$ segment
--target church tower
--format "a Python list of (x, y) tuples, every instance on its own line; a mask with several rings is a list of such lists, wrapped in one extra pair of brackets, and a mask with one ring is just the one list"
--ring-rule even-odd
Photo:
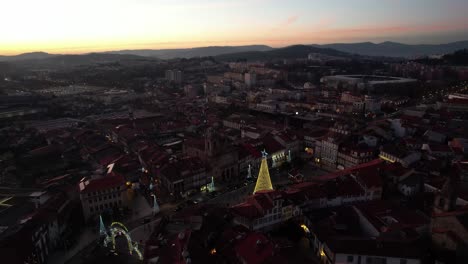
[(269, 191), (273, 190), (273, 188), (268, 168), (267, 157), (268, 153), (267, 155), (266, 150), (262, 151), (262, 159), (260, 168), (254, 191), (254, 194), (261, 191)]
[(449, 212), (454, 210), (456, 206), (456, 202), (458, 195), (458, 191), (460, 182), (460, 178), (458, 172), (455, 168), (452, 168), (448, 177), (440, 192), (436, 196), (434, 202), (434, 208), (435, 212)]
[(211, 127), (206, 130), (205, 139), (205, 156), (208, 157), (212, 157), (216, 155), (217, 154), (217, 150), (219, 147), (219, 142), (216, 133), (212, 127)]

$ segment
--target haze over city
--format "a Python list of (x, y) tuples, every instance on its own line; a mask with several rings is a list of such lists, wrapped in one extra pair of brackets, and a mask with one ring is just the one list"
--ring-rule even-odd
[(278, 47), (296, 44), (305, 44), (371, 41), (375, 42), (394, 41), (405, 43), (433, 43), (438, 44), (468, 39), (467, 19), (468, 2), (463, 0), (413, 0), (409, 1), (393, 0), (351, 0), (347, 1), (333, 0), (328, 1), (308, 0), (279, 1), (275, 0), (212, 0), (192, 1), (170, 0), (41, 0), (4, 0), (0, 11), (1, 35), (0, 54), (9, 55), (37, 51), (43, 51), (51, 53), (80, 53), (126, 49), (147, 49), (180, 48), (207, 46), (261, 44)]

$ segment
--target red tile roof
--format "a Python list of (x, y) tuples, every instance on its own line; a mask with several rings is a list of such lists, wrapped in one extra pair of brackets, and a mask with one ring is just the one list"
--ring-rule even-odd
[(265, 262), (269, 258), (273, 256), (274, 251), (274, 247), (272, 243), (261, 233), (249, 233), (244, 240), (240, 241), (235, 247), (236, 255), (241, 259), (243, 263), (250, 264), (260, 264)]
[(266, 211), (274, 207), (273, 201), (278, 198), (282, 197), (282, 193), (277, 191), (266, 191), (264, 192), (259, 192), (249, 197), (246, 202), (233, 206), (231, 209), (235, 214), (251, 219), (259, 218), (264, 216)]
[[(375, 201), (357, 205), (356, 207), (371, 224), (379, 231), (383, 231), (395, 228), (399, 229), (408, 228), (417, 228), (429, 225), (430, 221), (428, 217), (417, 211), (411, 210), (393, 205), (388, 202), (384, 201)], [(387, 222), (385, 219), (391, 219), (397, 222), (391, 223)]]
[(379, 159), (375, 159), (375, 160), (362, 164), (343, 170), (338, 171), (318, 177), (317, 178), (318, 181), (326, 181), (337, 178), (341, 176), (347, 175), (364, 170), (368, 168), (377, 168), (381, 166), (382, 163), (383, 165), (383, 160)]
[(99, 191), (124, 185), (125, 181), (124, 177), (118, 174), (114, 173), (111, 173), (101, 178), (88, 180), (90, 181), (89, 182), (81, 192), (87, 193), (90, 192)]
[(364, 184), (366, 188), (375, 188), (382, 187), (383, 184), (382, 179), (380, 175), (380, 166), (378, 167), (368, 167), (357, 170), (352, 173), (356, 176), (357, 180), (362, 184)]
[(267, 152), (271, 154), (275, 153), (284, 149), (284, 147), (276, 140), (275, 140), (273, 136), (269, 135), (266, 135), (262, 140), (264, 146)]
[(250, 155), (256, 158), (260, 158), (261, 156), (261, 154), (259, 150), (258, 150), (253, 146), (251, 144), (245, 143), (240, 146), (240, 149), (245, 151), (241, 151), (240, 154), (244, 154), (244, 156)]

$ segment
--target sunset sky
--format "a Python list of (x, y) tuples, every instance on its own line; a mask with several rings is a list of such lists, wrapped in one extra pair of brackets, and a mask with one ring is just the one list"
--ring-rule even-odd
[(0, 6), (0, 54), (8, 55), (34, 51), (44, 51), (52, 53), (83, 53), (93, 51), (128, 49), (161, 48), (179, 48), (215, 45), (233, 45), (264, 44), (277, 47), (295, 44), (303, 44), (370, 41), (379, 42), (388, 40), (409, 43), (444, 43), (461, 40), (468, 40), (468, 0), (462, 0), (204, 0), (13, 0), (2, 0)]

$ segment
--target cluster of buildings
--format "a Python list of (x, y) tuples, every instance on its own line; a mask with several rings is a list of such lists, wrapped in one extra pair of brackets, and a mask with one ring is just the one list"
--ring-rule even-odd
[(468, 71), (467, 67), (459, 66), (430, 65), (415, 61), (407, 62), (391, 65), (391, 72), (400, 76), (415, 78), (422, 80), (440, 80), (455, 77), (459, 80), (468, 80)]
[[(463, 258), (467, 247), (468, 185), (468, 123), (466, 113), (467, 97), (462, 91), (448, 95), (434, 104), (421, 104), (416, 94), (421, 91), (421, 83), (415, 79), (377, 75), (349, 74), (335, 65), (348, 62), (334, 57), (310, 54), (307, 60), (278, 63), (221, 63), (203, 59), (169, 61), (158, 77), (135, 80), (138, 89), (110, 88), (72, 85), (40, 89), (32, 96), (1, 98), (3, 117), (10, 125), (0, 130), (0, 137), (6, 144), (0, 147), (1, 184), (0, 205), (0, 251), (8, 263), (46, 263), (53, 253), (71, 248), (85, 224), (97, 226), (101, 217), (135, 223), (136, 201), (159, 210), (148, 217), (158, 223), (147, 241), (140, 241), (144, 263), (215, 263), (225, 261), (232, 263), (425, 263), (429, 260), (451, 263)], [(317, 61), (325, 63), (320, 68), (303, 66)]]

